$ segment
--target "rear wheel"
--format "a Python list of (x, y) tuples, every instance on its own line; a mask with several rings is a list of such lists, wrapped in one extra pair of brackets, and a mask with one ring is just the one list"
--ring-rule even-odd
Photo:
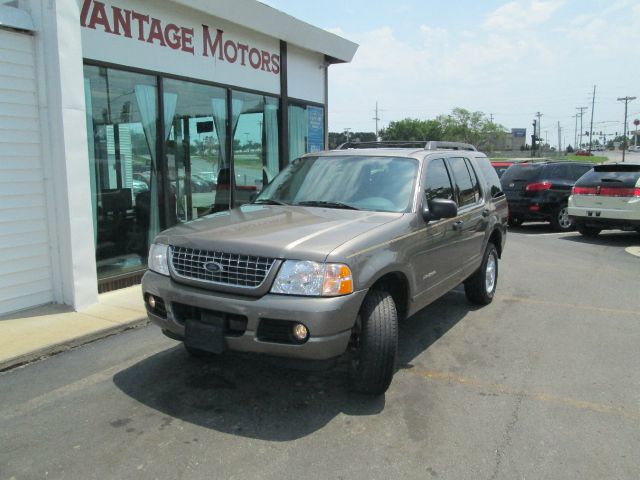
[(593, 227), (590, 227), (582, 225), (578, 225), (577, 229), (580, 234), (587, 237), (596, 237), (601, 231), (601, 229)]
[(563, 232), (572, 231), (575, 227), (575, 220), (569, 217), (567, 205), (562, 205), (555, 210), (552, 217), (551, 222), (552, 228), (556, 231)]
[(464, 282), (465, 293), (467, 298), (471, 303), (479, 305), (486, 305), (492, 302), (497, 285), (498, 275), (498, 256), (496, 246), (492, 243), (488, 243), (484, 255), (480, 268)]
[(371, 290), (366, 297), (361, 308), (353, 330), (349, 351), (349, 372), (350, 388), (356, 392), (374, 395), (381, 395), (388, 389), (394, 373), (398, 339), (397, 326), (397, 311), (393, 298), (388, 292), (380, 290)]

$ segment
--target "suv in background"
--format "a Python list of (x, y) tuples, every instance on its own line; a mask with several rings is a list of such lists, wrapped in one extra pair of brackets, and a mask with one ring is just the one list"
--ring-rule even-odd
[(509, 207), (509, 226), (517, 226), (526, 221), (550, 221), (554, 231), (571, 231), (575, 226), (575, 222), (569, 217), (567, 207), (568, 199), (575, 181), (592, 168), (593, 164), (564, 161), (560, 162), (543, 162), (514, 164), (506, 171), (500, 179)]
[(570, 196), (568, 213), (575, 223), (578, 230), (582, 235), (592, 237), (597, 235), (605, 229), (637, 230), (640, 234), (640, 163), (624, 162), (626, 163), (609, 163), (596, 166), (577, 181)]
[(482, 305), (492, 302), (497, 286), (498, 264), (506, 240), (507, 204), (496, 174), (486, 156), (467, 144), (441, 142), (411, 143), (376, 142), (343, 145), (342, 149), (308, 154), (291, 162), (261, 193), (253, 203), (178, 225), (158, 234), (149, 251), (149, 268), (141, 283), (148, 316), (169, 337), (183, 341), (188, 352), (194, 355), (219, 354), (226, 350), (260, 353), (302, 360), (327, 360), (349, 353), (350, 386), (356, 391), (373, 394), (385, 393), (394, 373), (398, 340), (398, 319), (414, 314), (463, 282), (468, 301)]

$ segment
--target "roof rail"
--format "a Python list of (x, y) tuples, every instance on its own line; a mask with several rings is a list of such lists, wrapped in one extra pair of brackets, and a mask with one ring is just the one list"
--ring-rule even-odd
[(371, 148), (415, 148), (429, 150), (439, 150), (443, 149), (458, 150), (477, 151), (474, 145), (459, 142), (437, 141), (430, 141), (409, 140), (405, 141), (375, 141), (353, 142), (345, 142), (336, 148), (341, 150), (346, 149)]
[(361, 141), (359, 142), (346, 142), (338, 146), (337, 149), (347, 149), (370, 148), (425, 148), (425, 141)]
[(470, 144), (458, 142), (440, 141), (427, 141), (424, 148), (427, 150), (439, 150), (443, 149), (458, 150), (477, 151), (476, 147)]

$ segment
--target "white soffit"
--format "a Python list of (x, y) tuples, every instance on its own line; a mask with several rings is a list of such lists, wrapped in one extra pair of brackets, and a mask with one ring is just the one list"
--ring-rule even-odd
[(21, 9), (10, 6), (0, 5), (0, 28), (6, 28), (31, 32), (35, 31), (33, 21), (29, 13)]
[(176, 4), (221, 18), (269, 36), (277, 38), (311, 51), (319, 52), (327, 56), (331, 63), (350, 62), (358, 48), (357, 44), (348, 40), (302, 21), (260, 2), (253, 0), (216, 0), (214, 13), (210, 0), (171, 0)]

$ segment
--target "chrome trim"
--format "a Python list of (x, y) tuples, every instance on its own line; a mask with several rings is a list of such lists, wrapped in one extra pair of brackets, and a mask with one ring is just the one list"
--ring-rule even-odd
[[(169, 245), (169, 267), (171, 275), (190, 282), (211, 285), (216, 285), (224, 287), (244, 289), (254, 291), (262, 287), (269, 276), (274, 266), (277, 262), (276, 258), (221, 252), (194, 248)], [(237, 258), (236, 262), (240, 261), (241, 256), (250, 259), (256, 259), (256, 262), (260, 262), (268, 264), (268, 268), (264, 271), (264, 276), (253, 273), (248, 274), (257, 277), (263, 276), (259, 284), (253, 285), (245, 285), (229, 282), (224, 282), (199, 278), (196, 276), (189, 276), (179, 273), (174, 264), (174, 248), (202, 252), (208, 259), (201, 261), (201, 267), (204, 271), (204, 264), (213, 262), (220, 263), (220, 259), (225, 255), (230, 256), (229, 260)], [(224, 270), (220, 272), (207, 272), (208, 274), (213, 275), (219, 274), (234, 275), (227, 270), (227, 266), (224, 265)], [(216, 255), (220, 255), (219, 259)]]

